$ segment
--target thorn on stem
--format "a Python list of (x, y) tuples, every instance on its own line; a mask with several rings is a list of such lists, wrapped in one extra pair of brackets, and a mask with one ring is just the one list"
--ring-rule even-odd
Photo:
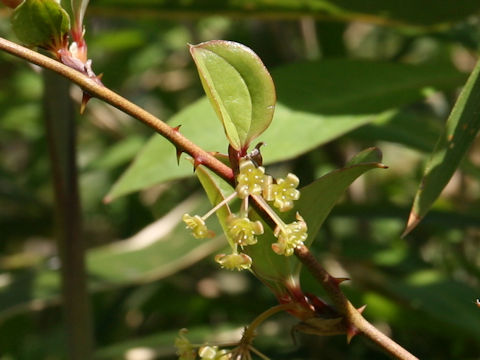
[(82, 116), (84, 112), (87, 104), (88, 102), (92, 97), (91, 95), (85, 92), (83, 92), (80, 109), (80, 113)]
[(343, 282), (346, 281), (350, 280), (349, 278), (343, 277), (332, 277), (334, 281), (337, 285), (337, 286)]
[(362, 306), (358, 308), (357, 309), (357, 310), (361, 315), (367, 306), (367, 304), (366, 304)]
[(347, 342), (349, 345), (354, 336), (356, 336), (359, 332), (359, 330), (355, 327), (353, 325), (349, 325), (347, 329)]
[(177, 165), (179, 165), (181, 155), (183, 152), (184, 151), (179, 148), (176, 148), (176, 155), (177, 161)]
[(199, 156), (197, 156), (196, 158), (195, 156), (194, 163), (194, 171), (196, 170), (198, 166), (203, 164), (203, 158)]

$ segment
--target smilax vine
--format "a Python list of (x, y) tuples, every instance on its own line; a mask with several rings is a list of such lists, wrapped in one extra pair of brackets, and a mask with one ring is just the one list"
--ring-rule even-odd
[[(62, 75), (81, 87), (84, 93), (81, 112), (92, 97), (105, 101), (151, 127), (174, 145), (178, 159), (185, 152), (214, 208), (203, 216), (185, 214), (182, 219), (195, 238), (203, 239), (214, 235), (207, 225), (206, 220), (215, 212), (232, 252), (228, 254), (216, 254), (215, 261), (223, 268), (230, 270), (249, 270), (274, 293), (280, 303), (261, 314), (248, 325), (238, 343), (232, 345), (212, 344), (192, 345), (181, 331), (176, 341), (179, 359), (194, 359), (198, 356), (202, 359), (251, 359), (252, 353), (266, 359), (252, 344), (259, 325), (269, 317), (279, 312), (288, 312), (299, 320), (294, 330), (320, 336), (344, 334), (349, 342), (356, 334), (364, 335), (394, 357), (405, 359), (416, 359), (411, 354), (372, 326), (361, 314), (364, 307), (357, 309), (349, 302), (340, 288), (340, 283), (347, 279), (331, 276), (308, 250), (328, 213), (347, 187), (359, 176), (372, 169), (386, 168), (377, 149), (368, 149), (355, 156), (345, 168), (330, 173), (301, 189), (297, 175), (289, 173), (283, 178), (274, 178), (266, 173), (260, 151), (261, 143), (252, 148), (252, 142), (271, 126), (276, 102), (275, 88), (271, 77), (262, 62), (252, 50), (235, 42), (216, 40), (190, 46), (190, 51), (198, 70), (203, 87), (223, 127), (229, 146), (226, 155), (202, 149), (183, 136), (179, 127), (172, 128), (154, 116), (108, 89), (92, 69), (92, 61), (88, 59), (84, 32), (83, 19), (88, 1), (72, 1), (69, 14), (58, 0), (2, 1), (13, 8), (12, 27), (24, 47), (0, 38), (0, 49)], [(302, 265), (315, 277), (330, 299), (330, 303), (313, 294), (303, 292), (299, 281)], [(45, 52), (50, 58), (28, 48), (35, 48)], [(270, 146), (280, 146), (271, 142)]]

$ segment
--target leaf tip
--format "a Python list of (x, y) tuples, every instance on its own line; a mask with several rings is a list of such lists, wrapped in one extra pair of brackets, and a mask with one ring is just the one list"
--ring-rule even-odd
[(401, 236), (403, 238), (406, 236), (418, 225), (422, 218), (412, 211), (409, 216), (405, 229)]
[(109, 194), (105, 196), (102, 200), (103, 203), (106, 204), (107, 204), (111, 203), (113, 199), (111, 195)]

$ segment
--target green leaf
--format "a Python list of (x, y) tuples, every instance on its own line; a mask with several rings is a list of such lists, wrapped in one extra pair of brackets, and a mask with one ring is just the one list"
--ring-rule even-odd
[[(400, 64), (344, 60), (335, 59), (309, 63), (290, 65), (276, 69), (273, 73), (279, 96), (272, 125), (258, 138), (267, 144), (262, 150), (264, 163), (268, 164), (296, 157), (342, 135), (369, 123), (379, 121), (386, 121), (396, 114), (389, 109), (423, 98), (422, 88), (433, 87), (440, 90), (452, 88), (462, 83), (466, 77), (449, 66), (438, 65), (432, 66), (409, 66)], [(107, 196), (111, 199), (167, 181), (193, 175), (192, 168), (188, 162), (181, 161), (177, 166), (174, 147), (159, 135), (154, 135), (123, 175), (114, 185)], [(206, 150), (226, 152), (228, 144), (216, 119), (215, 115), (207, 101), (203, 99), (194, 103), (175, 115), (168, 123), (173, 126), (182, 125), (180, 132)]]
[(402, 279), (388, 278), (380, 284), (375, 284), (384, 292), (390, 294), (395, 297), (401, 302), (409, 304), (417, 310), (428, 315), (428, 317), (439, 321), (442, 326), (451, 330), (452, 332), (471, 335), (477, 338), (480, 331), (480, 318), (478, 315), (479, 309), (474, 303), (475, 299), (478, 298), (478, 290), (463, 283), (446, 278), (443, 274), (438, 271), (430, 269), (424, 269), (416, 272), (406, 278)]
[(113, 6), (115, 10), (131, 14), (137, 11), (167, 17), (183, 13), (188, 15), (207, 16), (213, 13), (221, 15), (254, 16), (282, 17), (287, 18), (307, 16), (333, 18), (338, 20), (370, 22), (395, 25), (408, 24), (419, 26), (430, 26), (447, 22), (458, 21), (478, 12), (480, 8), (478, 1), (467, 0), (445, 1), (439, 6), (438, 0), (406, 0), (402, 1), (388, 0), (372, 0), (368, 1), (348, 0), (308, 0), (298, 1), (284, 0), (280, 1), (264, 0), (223, 0), (191, 1), (149, 0), (138, 0), (134, 2), (130, 0), (97, 0), (91, 5), (98, 10), (111, 10)]
[(247, 148), (251, 141), (259, 135), (268, 127), (272, 120), (276, 98), (274, 85), (269, 73), (257, 55), (250, 49), (238, 43), (227, 41), (215, 40), (191, 46), (190, 51), (195, 62), (205, 91), (224, 127), (225, 132), (232, 147), (239, 151)]
[[(182, 214), (186, 212), (201, 213), (208, 209), (206, 201), (199, 203), (198, 199), (193, 198), (181, 204), (165, 217), (148, 226), (130, 238), (90, 250), (87, 254), (88, 289), (93, 292), (134, 284), (150, 282), (169, 276), (191, 265), (223, 247), (225, 243), (224, 237), (220, 236), (207, 240), (200, 241), (192, 237), (181, 220)], [(34, 306), (37, 310), (60, 300), (60, 279), (59, 272), (46, 266), (42, 266), (21, 271), (3, 273), (1, 278), (8, 279), (0, 285), (0, 321), (18, 312), (27, 310)], [(221, 229), (216, 222), (212, 222), (212, 229), (221, 234)]]
[(54, 0), (25, 0), (22, 4), (17, 7), (13, 13), (11, 20), (14, 32), (21, 42), (28, 46), (37, 46), (51, 50), (55, 50), (61, 47), (65, 35), (69, 32), (70, 26), (70, 19), (68, 13)]
[[(296, 203), (294, 211), (298, 211), (304, 218), (308, 226), (308, 237), (306, 245), (310, 246), (315, 238), (321, 226), (333, 208), (353, 181), (366, 172), (373, 169), (380, 168), (387, 168), (381, 161), (382, 157), (381, 152), (376, 148), (369, 148), (359, 153), (349, 162), (345, 168), (335, 170), (321, 177), (312, 183), (301, 189), (301, 197)], [(298, 274), (300, 271), (301, 265), (296, 258), (291, 260), (297, 265)], [(289, 216), (293, 217), (293, 210)]]
[(296, 203), (295, 211), (299, 211), (307, 223), (309, 236), (308, 242), (311, 244), (322, 224), (332, 209), (353, 181), (366, 172), (373, 169), (380, 168), (384, 169), (388, 167), (381, 163), (382, 156), (380, 151), (376, 148), (370, 148), (361, 152), (351, 159), (345, 168), (335, 170), (321, 177), (312, 183), (301, 189), (301, 197)]
[(480, 128), (480, 61), (479, 61), (466, 83), (447, 121), (444, 132), (440, 136), (425, 170), (421, 184), (418, 188), (404, 233), (404, 236), (414, 229), (421, 220), (427, 213), (450, 179), (455, 171), (459, 166), (465, 154), (474, 140)]
[(449, 64), (410, 65), (399, 63), (391, 63), (379, 61), (365, 61), (346, 59), (331, 59), (283, 66), (272, 73), (276, 86), (279, 101), (290, 109), (326, 115), (353, 114), (373, 114), (413, 102), (424, 97), (427, 90), (443, 90), (453, 88), (464, 82), (465, 76)]

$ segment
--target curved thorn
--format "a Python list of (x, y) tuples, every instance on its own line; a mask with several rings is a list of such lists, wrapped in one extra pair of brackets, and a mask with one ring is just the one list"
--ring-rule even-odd
[(182, 155), (183, 152), (184, 151), (178, 148), (176, 148), (176, 155), (177, 161), (177, 165), (179, 165), (181, 155)]
[(358, 308), (357, 309), (357, 310), (361, 315), (367, 306), (367, 304), (366, 304), (362, 306)]
[(347, 342), (349, 345), (354, 336), (356, 336), (359, 332), (359, 330), (355, 327), (353, 325), (349, 325), (347, 329), (346, 336), (347, 334)]
[(92, 97), (91, 95), (85, 92), (83, 92), (80, 108), (80, 113), (82, 116), (86, 108), (86, 106), (88, 102)]

